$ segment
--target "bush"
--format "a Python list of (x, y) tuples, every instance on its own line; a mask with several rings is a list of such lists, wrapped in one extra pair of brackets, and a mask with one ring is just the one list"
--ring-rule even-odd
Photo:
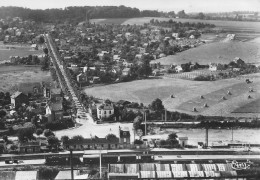
[(64, 119), (64, 120), (53, 122), (46, 123), (45, 127), (47, 128), (45, 129), (49, 129), (53, 131), (55, 130), (59, 130), (66, 129), (72, 127), (74, 127), (74, 121), (73, 123), (72, 119)]
[(212, 81), (213, 80), (211, 75), (200, 75), (196, 77), (193, 79), (196, 81)]
[(36, 131), (36, 133), (38, 136), (42, 134), (43, 132), (44, 131), (40, 128), (39, 127)]
[(141, 140), (136, 139), (134, 142), (134, 144), (138, 145), (142, 145), (143, 143), (143, 141)]
[(54, 135), (54, 133), (49, 129), (45, 129), (44, 132), (44, 136), (47, 137)]
[(39, 179), (54, 179), (57, 175), (59, 171), (57, 168), (53, 167), (50, 168), (46, 167), (40, 167), (39, 172)]

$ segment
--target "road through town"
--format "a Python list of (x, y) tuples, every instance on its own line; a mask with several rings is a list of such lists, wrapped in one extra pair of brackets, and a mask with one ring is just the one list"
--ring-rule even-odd
[(132, 123), (128, 123), (124, 124), (120, 123), (104, 124), (96, 124), (93, 122), (93, 118), (91, 117), (89, 113), (87, 113), (77, 97), (74, 89), (67, 74), (59, 55), (51, 38), (48, 34), (46, 36), (45, 34), (46, 44), (51, 54), (53, 64), (58, 72), (57, 73), (60, 81), (65, 81), (60, 84), (65, 84), (68, 92), (77, 110), (77, 115), (76, 122), (81, 124), (81, 126), (55, 132), (55, 135), (59, 138), (62, 136), (66, 135), (70, 137), (77, 135), (81, 135), (85, 138), (90, 138), (95, 136), (100, 137), (105, 137), (107, 134), (112, 133), (118, 136), (119, 130), (119, 126), (122, 127), (128, 127), (130, 131), (131, 135), (131, 141), (133, 141), (134, 137), (132, 129)]

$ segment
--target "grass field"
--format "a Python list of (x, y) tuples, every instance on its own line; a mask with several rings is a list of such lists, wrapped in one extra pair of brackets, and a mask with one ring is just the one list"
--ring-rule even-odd
[[(239, 79), (228, 79), (210, 82), (202, 82), (179, 79), (169, 78), (159, 79), (141, 80), (130, 82), (109, 85), (90, 88), (86, 88), (84, 92), (89, 95), (104, 99), (108, 98), (114, 101), (117, 101), (122, 99), (134, 102), (141, 102), (147, 105), (151, 103), (156, 98), (162, 99), (165, 107), (169, 110), (174, 111), (178, 111), (196, 115), (199, 114), (206, 115), (247, 117), (258, 114), (259, 112), (249, 114), (245, 113), (231, 113), (236, 109), (243, 106), (249, 106), (251, 102), (260, 99), (259, 85), (260, 79), (260, 74), (255, 74), (242, 77)], [(247, 98), (249, 92), (248, 91), (249, 87), (253, 87), (256, 91), (251, 93), (252, 99)], [(249, 78), (254, 81), (252, 84), (245, 84), (245, 78)], [(230, 90), (233, 95), (226, 96), (228, 90)], [(207, 108), (202, 108), (206, 102), (210, 106)], [(198, 112), (193, 112), (192, 110), (196, 105)], [(199, 99), (202, 94), (206, 99)], [(225, 95), (227, 100), (220, 100)], [(175, 98), (170, 98), (171, 94), (175, 96)]]
[(210, 62), (219, 63), (228, 63), (234, 59), (235, 57), (239, 57), (245, 61), (247, 63), (259, 63), (260, 61), (260, 43), (248, 42), (228, 41), (230, 42), (219, 42), (211, 43), (187, 50), (177, 54), (169, 56), (156, 60), (156, 61), (161, 63), (162, 64), (180, 64), (190, 62), (197, 62), (201, 64), (209, 64)]
[(13, 88), (14, 86), (20, 84), (18, 83), (38, 82), (45, 81), (49, 81), (51, 77), (49, 72), (43, 71), (41, 71), (40, 67), (22, 66), (2, 66), (4, 65), (0, 66), (0, 91), (8, 91), (12, 92), (14, 90)]
[(254, 101), (250, 103), (249, 103), (246, 105), (240, 107), (234, 110), (233, 113), (260, 113), (260, 99)]
[[(196, 108), (198, 112), (202, 112), (219, 103), (224, 103), (224, 101), (228, 101), (232, 99), (233, 98), (238, 97), (243, 98), (245, 102), (246, 101), (250, 102), (250, 98), (249, 100), (248, 97), (243, 95), (244, 94), (249, 95), (253, 97), (258, 92), (250, 93), (248, 92), (250, 88), (248, 87), (251, 87), (257, 90), (259, 87), (256, 83), (248, 84), (244, 83), (246, 82), (243, 82), (236, 84), (211, 92), (207, 94), (203, 94), (203, 99), (200, 98), (200, 96), (192, 99), (181, 104), (176, 108), (178, 109), (188, 111), (192, 111), (193, 107), (195, 107)], [(210, 107), (204, 107), (204, 104), (206, 104)], [(230, 93), (232, 94), (227, 94), (228, 91), (232, 92)], [(225, 97), (225, 100), (222, 99), (222, 97)]]
[(114, 101), (123, 100), (127, 100), (140, 103), (149, 104), (156, 98), (164, 99), (175, 93), (184, 91), (186, 88), (190, 88), (199, 86), (206, 83), (204, 82), (187, 81), (180, 79), (176, 79), (170, 78), (168, 79), (157, 79), (139, 80), (130, 82), (114, 84), (109, 85), (90, 88), (87, 88), (83, 91), (87, 94), (104, 99), (108, 98)]
[(214, 24), (217, 26), (215, 27), (223, 28), (224, 30), (233, 31), (241, 31), (256, 32), (260, 32), (260, 22), (252, 22), (232, 21), (227, 21), (213, 20), (209, 20), (189, 19), (180, 19), (168, 18), (148, 17), (143, 17), (139, 18), (120, 18), (100, 19), (92, 19), (91, 22), (94, 22), (100, 24), (117, 24), (128, 25), (126, 24), (134, 25), (134, 24), (138, 25), (142, 25), (145, 23), (149, 23), (151, 19), (157, 19), (161, 21), (169, 21), (167, 20), (172, 19), (175, 21), (179, 22), (183, 22), (198, 23), (198, 22)]
[(30, 55), (38, 54), (42, 54), (43, 53), (42, 50), (36, 50), (38, 51), (30, 50), (30, 48), (14, 49), (8, 50), (10, 49), (1, 49), (0, 47), (0, 61), (5, 60), (9, 60), (10, 58), (8, 57), (13, 56), (19, 56), (24, 57)]

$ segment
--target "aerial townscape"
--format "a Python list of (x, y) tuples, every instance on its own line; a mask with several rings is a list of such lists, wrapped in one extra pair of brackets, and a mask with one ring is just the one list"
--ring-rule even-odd
[[(71, 1), (68, 5), (48, 0), (31, 2), (26, 0), (23, 6), (12, 1), (0, 5), (0, 180), (39, 180), (92, 179), (101, 180), (147, 179), (183, 179), (260, 180), (260, 16), (260, 1), (237, 0), (245, 5), (249, 4), (259, 10), (241, 8), (234, 0), (226, 0), (227, 5), (232, 11), (210, 6), (205, 0), (183, 0), (194, 4), (187, 7), (187, 12), (181, 1), (160, 0), (171, 4), (157, 7), (159, 0), (150, 0), (155, 3), (152, 10), (148, 0), (142, 0), (142, 6), (135, 0), (131, 3), (121, 2), (117, 4), (115, 0), (110, 0), (103, 4), (86, 1), (79, 5)], [(40, 9), (36, 2), (45, 6)]]

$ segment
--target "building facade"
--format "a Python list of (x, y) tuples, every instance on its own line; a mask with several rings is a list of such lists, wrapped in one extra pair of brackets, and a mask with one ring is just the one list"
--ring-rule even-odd
[(18, 107), (22, 105), (23, 104), (27, 104), (27, 106), (29, 102), (28, 97), (29, 96), (27, 96), (21, 92), (18, 91), (14, 93), (11, 97), (11, 103), (14, 107)]
[(97, 107), (97, 115), (98, 119), (107, 118), (114, 114), (114, 109), (113, 104), (108, 103), (104, 103), (98, 106)]

